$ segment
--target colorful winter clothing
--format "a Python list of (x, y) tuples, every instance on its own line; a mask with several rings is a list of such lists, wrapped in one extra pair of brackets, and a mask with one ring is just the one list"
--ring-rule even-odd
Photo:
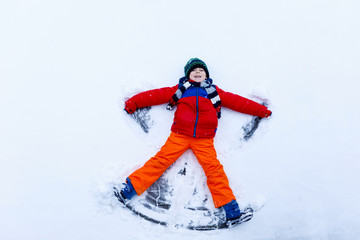
[[(129, 113), (133, 113), (139, 108), (168, 103), (168, 109), (172, 109), (176, 105), (177, 107), (171, 129), (172, 133), (161, 150), (142, 167), (130, 175), (131, 183), (138, 195), (140, 195), (147, 189), (164, 173), (166, 169), (184, 153), (188, 149), (192, 150), (203, 168), (207, 179), (208, 186), (212, 195), (215, 207), (220, 207), (233, 201), (237, 204), (222, 166), (217, 158), (213, 143), (213, 139), (216, 133), (221, 106), (229, 108), (235, 111), (260, 117), (267, 117), (272, 114), (266, 107), (253, 101), (232, 93), (227, 92), (212, 84), (212, 79), (208, 78), (202, 82), (196, 82), (188, 79), (190, 72), (196, 68), (203, 68), (208, 76), (209, 74), (206, 64), (199, 59), (195, 58), (189, 60), (184, 69), (185, 73), (185, 77), (180, 79), (179, 84), (175, 86), (156, 89), (143, 92), (136, 95), (125, 102), (125, 110)], [(235, 212), (230, 209), (229, 212)]]
[(127, 178), (123, 188), (122, 191), (123, 196), (127, 199), (131, 199), (136, 193), (136, 192), (132, 184), (130, 179), (128, 178)]
[(217, 158), (216, 152), (213, 143), (213, 138), (196, 138), (172, 132), (170, 136), (162, 148), (155, 156), (145, 163), (145, 165), (130, 175), (131, 182), (139, 196), (141, 194), (147, 189), (163, 174), (168, 167), (172, 164), (188, 149), (192, 150), (203, 169), (207, 178), (207, 184), (212, 195), (215, 207), (220, 207), (236, 199), (235, 198), (232, 191), (229, 186), (229, 182), (221, 164)]
[(237, 202), (238, 201), (232, 200), (233, 201), (229, 202), (223, 206), (223, 207), (225, 211), (227, 220), (230, 220), (239, 218), (241, 214), (239, 206)]
[[(214, 137), (217, 129), (218, 121), (217, 111), (209, 98), (208, 94), (203, 87), (191, 86), (182, 94), (181, 98), (177, 102), (177, 106), (171, 131), (189, 136), (210, 138)], [(130, 113), (134, 112), (136, 109), (154, 105), (169, 103), (177, 90), (179, 85), (157, 89), (146, 91), (136, 95), (129, 99), (125, 104), (125, 109)], [(243, 113), (261, 117), (265, 117), (268, 112), (268, 108), (253, 101), (232, 93), (226, 92), (214, 85), (221, 101), (221, 106)], [(182, 77), (179, 84), (182, 84), (183, 80)], [(207, 79), (207, 81), (212, 81), (211, 79)]]
[(180, 79), (178, 87), (178, 90), (176, 91), (167, 107), (168, 110), (173, 110), (173, 109), (175, 105), (182, 97), (186, 90), (193, 86), (194, 87), (198, 87), (202, 88), (206, 91), (207, 95), (207, 97), (212, 103), (217, 113), (217, 117), (220, 118), (221, 116), (221, 101), (217, 92), (216, 87), (215, 85), (212, 85), (212, 80), (208, 79), (199, 83), (200, 82), (195, 82), (190, 80), (185, 77)]

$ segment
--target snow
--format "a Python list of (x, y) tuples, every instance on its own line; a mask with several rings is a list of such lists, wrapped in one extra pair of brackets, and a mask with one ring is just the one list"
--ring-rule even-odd
[[(357, 103), (360, 57), (359, 2), (350, 0), (338, 1), (307, 0), (303, 1), (199, 1), (140, 1), (69, 1), (19, 0), (0, 2), (0, 162), (0, 239), (169, 239), (356, 239), (359, 234), (360, 196), (359, 190), (360, 151), (357, 142), (360, 133), (358, 121), (360, 114)], [(109, 207), (106, 186), (135, 169), (155, 153), (164, 142), (169, 132), (172, 116), (162, 105), (151, 110), (159, 130), (145, 135), (122, 110), (124, 99), (137, 91), (158, 87), (173, 86), (183, 74), (183, 66), (190, 57), (199, 57), (208, 64), (211, 77), (221, 88), (247, 97), (257, 93), (271, 100), (272, 118), (264, 122), (252, 140), (246, 144), (235, 141), (246, 116), (224, 109), (215, 143), (222, 163), (237, 195), (260, 203), (265, 202), (264, 208), (256, 214), (251, 222), (230, 230), (206, 232), (195, 232), (182, 229), (165, 228), (143, 221), (121, 207)]]

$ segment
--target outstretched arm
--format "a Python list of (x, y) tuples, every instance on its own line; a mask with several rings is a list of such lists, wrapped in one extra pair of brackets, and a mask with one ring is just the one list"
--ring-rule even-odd
[(173, 87), (167, 87), (156, 89), (146, 91), (135, 95), (125, 102), (125, 111), (129, 113), (134, 113), (137, 109), (150, 106), (168, 103), (175, 92), (177, 90), (178, 86), (177, 85)]
[(267, 109), (267, 107), (256, 102), (233, 93), (227, 92), (217, 87), (217, 91), (220, 97), (222, 105), (223, 106), (238, 112), (251, 115), (256, 116), (263, 118), (264, 117), (268, 117), (271, 115), (271, 111)]

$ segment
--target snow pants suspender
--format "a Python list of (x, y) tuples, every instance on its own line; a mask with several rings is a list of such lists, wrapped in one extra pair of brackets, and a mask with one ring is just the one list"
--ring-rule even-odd
[(129, 176), (132, 184), (138, 195), (140, 195), (150, 187), (166, 170), (174, 162), (188, 149), (192, 150), (203, 169), (207, 178), (207, 184), (212, 195), (215, 207), (220, 207), (235, 199), (232, 191), (229, 185), (228, 179), (224, 171), (222, 166), (217, 157), (213, 142), (213, 138), (195, 138), (180, 134), (177, 134), (172, 132), (164, 145), (158, 153), (144, 164), (144, 165)]

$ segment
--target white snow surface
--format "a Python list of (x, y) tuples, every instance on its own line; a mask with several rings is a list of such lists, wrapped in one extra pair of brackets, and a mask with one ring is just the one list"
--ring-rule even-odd
[[(357, 239), (360, 233), (360, 193), (358, 188), (360, 181), (359, 112), (358, 99), (360, 72), (360, 2), (354, 0), (332, 1), (318, 0), (286, 1), (184, 0), (180, 1), (146, 0), (122, 1), (46, 0), (2, 0), (0, 4), (0, 171), (0, 240), (78, 239), (211, 239)], [(129, 211), (114, 203), (109, 189), (155, 154), (169, 135), (173, 112), (165, 111), (165, 105), (153, 107), (151, 113), (154, 119), (154, 124), (149, 134), (145, 134), (123, 110), (124, 99), (135, 93), (148, 89), (175, 85), (182, 75), (185, 62), (192, 57), (199, 57), (207, 63), (213, 82), (223, 89), (250, 98), (254, 95), (268, 98), (273, 115), (270, 119), (264, 120), (250, 142), (240, 141), (241, 127), (250, 117), (224, 108), (215, 140), (218, 156), (223, 165), (240, 204), (247, 202), (265, 205), (250, 222), (232, 229), (207, 232), (198, 232), (155, 225), (137, 217)]]

